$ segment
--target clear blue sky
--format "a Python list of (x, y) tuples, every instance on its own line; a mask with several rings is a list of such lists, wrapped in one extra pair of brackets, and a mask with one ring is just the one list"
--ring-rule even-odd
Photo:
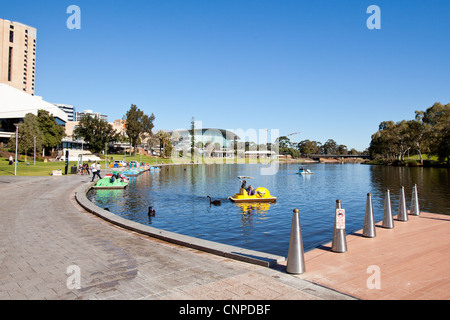
[[(36, 94), (51, 102), (73, 104), (79, 111), (90, 109), (107, 115), (110, 121), (122, 118), (132, 103), (148, 114), (155, 113), (155, 130), (189, 128), (192, 116), (206, 127), (229, 129), (278, 129), (281, 135), (302, 132), (292, 137), (295, 142), (306, 139), (324, 142), (330, 138), (351, 148), (364, 151), (381, 121), (413, 119), (415, 110), (424, 110), (435, 102), (450, 103), (450, 1), (446, 0), (291, 0), (200, 0), (92, 1), (77, 0), (1, 1), (0, 18), (21, 22), (37, 28)], [(367, 7), (374, 4), (381, 8), (381, 30), (370, 30), (366, 27)], [(65, 11), (73, 3), (81, 8), (81, 30), (69, 30), (65, 24), (70, 15)]]

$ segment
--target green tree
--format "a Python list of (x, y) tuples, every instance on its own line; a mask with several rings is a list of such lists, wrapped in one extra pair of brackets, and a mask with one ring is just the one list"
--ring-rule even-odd
[[(162, 154), (162, 148), (166, 149), (167, 146), (170, 141), (170, 135), (169, 133), (162, 130), (159, 130), (155, 135), (158, 140), (159, 140), (160, 146), (160, 154)], [(163, 153), (166, 155), (166, 152)], [(172, 147), (172, 145), (169, 146)], [(171, 150), (170, 151), (171, 153)], [(170, 153), (169, 154), (170, 156)]]
[(61, 144), (62, 139), (65, 135), (65, 130), (63, 126), (58, 125), (55, 119), (52, 114), (47, 111), (43, 110), (38, 110), (38, 114), (37, 116), (39, 125), (39, 129), (42, 133), (44, 137), (43, 146), (45, 149), (46, 154), (49, 154), (50, 150)]
[(159, 141), (159, 145), (160, 155), (162, 154), (162, 150), (164, 135), (165, 134), (163, 130), (159, 130), (155, 135), (155, 136)]
[(348, 150), (347, 146), (341, 144), (337, 146), (337, 154), (342, 155), (347, 155), (349, 153)]
[(143, 136), (146, 136), (147, 138), (147, 142), (150, 146), (151, 143), (151, 140), (153, 136), (153, 134), (152, 130), (154, 127), (153, 122), (155, 119), (155, 117), (153, 113), (149, 116), (144, 114), (142, 121), (143, 127)]
[(422, 117), (423, 113), (416, 111), (416, 120), (410, 120), (407, 122), (409, 130), (409, 133), (408, 133), (412, 149), (416, 151), (419, 155), (421, 164), (423, 164), (423, 155), (422, 157), (423, 152), (427, 150), (428, 144), (426, 138), (426, 131), (427, 125), (422, 121)]
[(286, 136), (279, 136), (275, 141), (276, 144), (278, 144), (279, 152), (282, 153), (288, 153), (290, 148), (291, 148), (291, 143), (290, 139)]
[(446, 105), (437, 102), (433, 106), (428, 108), (423, 114), (422, 120), (425, 125), (426, 123), (426, 135), (429, 142), (429, 149), (431, 153), (437, 155), (440, 161), (447, 161), (448, 165), (450, 162), (450, 103)]
[(352, 148), (349, 152), (350, 155), (357, 155), (360, 153), (354, 148)]
[(99, 153), (104, 150), (106, 145), (111, 142), (116, 141), (119, 139), (117, 132), (113, 129), (112, 125), (108, 123), (104, 120), (98, 117), (92, 116), (88, 114), (83, 117), (80, 121), (78, 126), (74, 129), (73, 136), (76, 139), (82, 138), (86, 142), (88, 143), (90, 148), (91, 152), (95, 153)]
[(403, 120), (396, 123), (392, 121), (384, 121), (380, 123), (379, 129), (372, 137), (369, 149), (370, 155), (374, 158), (393, 159), (404, 160), (405, 155), (410, 153), (410, 151), (415, 151), (419, 156), (422, 163), (423, 161), (422, 153), (427, 152), (431, 154), (437, 155), (440, 161), (447, 161), (450, 165), (450, 104), (444, 105), (440, 103), (436, 103), (425, 111), (415, 111), (415, 120)]
[[(42, 150), (44, 141), (44, 136), (39, 128), (39, 124), (38, 117), (31, 113), (25, 115), (23, 123), (19, 126), (18, 135), (18, 152), (25, 155), (25, 161), (27, 161), (27, 155), (33, 152), (35, 148), (39, 151)], [(15, 133), (9, 140), (9, 146), (15, 146), (16, 140)]]
[(316, 141), (311, 141), (307, 139), (298, 143), (297, 147), (300, 153), (308, 157), (312, 154), (319, 154), (320, 152), (320, 143), (319, 143)]
[(338, 146), (336, 142), (332, 139), (328, 139), (322, 146), (324, 154), (337, 154), (338, 152)]
[(369, 149), (370, 154), (372, 158), (377, 158), (390, 159), (398, 157), (398, 138), (395, 136), (398, 134), (397, 125), (392, 121), (384, 121), (379, 124), (379, 129), (372, 137)]
[(151, 137), (152, 136), (153, 122), (156, 117), (152, 114), (150, 117), (144, 114), (137, 106), (132, 104), (129, 110), (127, 111), (125, 120), (126, 122), (125, 131), (130, 141), (130, 143), (134, 150), (134, 155), (136, 155), (136, 149), (137, 145), (141, 143), (141, 141), (145, 134), (147, 134)]
[(168, 138), (168, 139), (165, 145), (164, 149), (164, 153), (165, 157), (170, 157), (172, 152), (173, 148), (170, 138), (170, 134), (167, 134)]

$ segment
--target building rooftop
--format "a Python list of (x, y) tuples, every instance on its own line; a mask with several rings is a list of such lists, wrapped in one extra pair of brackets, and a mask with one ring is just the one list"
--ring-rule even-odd
[(64, 122), (69, 121), (66, 113), (53, 104), (45, 101), (40, 97), (31, 95), (6, 84), (0, 83), (0, 119), (23, 118), (28, 113), (32, 113), (36, 115), (38, 110), (46, 110), (56, 118), (57, 118)]

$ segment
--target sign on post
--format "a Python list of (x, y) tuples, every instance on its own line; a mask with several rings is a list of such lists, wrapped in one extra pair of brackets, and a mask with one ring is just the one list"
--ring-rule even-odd
[(336, 209), (336, 229), (345, 229), (345, 209)]

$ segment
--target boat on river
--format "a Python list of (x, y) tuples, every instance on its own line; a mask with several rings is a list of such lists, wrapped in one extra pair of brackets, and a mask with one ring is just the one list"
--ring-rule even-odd
[(236, 203), (243, 203), (272, 202), (276, 202), (277, 197), (271, 195), (268, 189), (264, 188), (265, 187), (260, 187), (254, 190), (250, 196), (246, 188), (245, 190), (245, 185), (246, 179), (251, 179), (254, 177), (246, 176), (238, 176), (239, 181), (240, 179), (241, 187), (239, 193), (234, 194), (234, 195), (229, 197), (228, 199)]
[(103, 178), (98, 180), (96, 184), (91, 188), (95, 189), (125, 189), (128, 185), (129, 184), (128, 180), (123, 178), (119, 175), (112, 175), (110, 176), (106, 176)]
[(299, 172), (298, 170), (297, 174), (307, 175), (305, 174), (312, 174), (314, 173), (309, 170), (311, 169), (299, 168)]
[(130, 169), (122, 172), (125, 176), (130, 177), (137, 177), (141, 172), (141, 171), (134, 169)]
[(267, 189), (263, 187), (258, 187), (260, 188), (255, 189), (255, 194), (251, 195), (248, 195), (248, 191), (243, 188), (241, 189), (239, 193), (234, 194), (234, 196), (230, 196), (229, 199), (233, 202), (238, 203), (259, 202), (276, 202), (277, 198), (277, 197), (271, 195), (268, 189)]

